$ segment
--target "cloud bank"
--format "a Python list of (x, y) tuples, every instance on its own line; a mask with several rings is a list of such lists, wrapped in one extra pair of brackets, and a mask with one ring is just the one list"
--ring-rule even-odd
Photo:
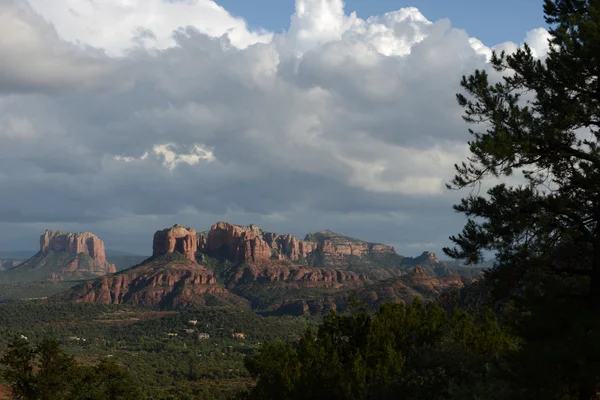
[[(490, 47), (445, 20), (429, 21), (415, 8), (405, 8), (363, 20), (345, 10), (342, 0), (298, 0), (287, 31), (280, 33), (250, 30), (242, 19), (233, 17), (212, 0), (105, 0), (70, 0), (58, 3), (41, 0), (3, 0), (0, 6), (0, 248), (35, 248), (37, 234), (45, 228), (94, 231), (105, 239), (109, 247), (148, 253), (153, 231), (177, 222), (203, 229), (221, 219), (236, 223), (256, 223), (270, 230), (300, 234), (328, 228), (361, 238), (388, 243), (407, 255), (441, 248), (464, 223), (450, 207), (463, 193), (448, 192), (443, 186), (453, 175), (453, 164), (466, 158), (468, 133), (455, 100), (461, 76), (485, 67), (493, 48), (514, 51), (520, 44), (504, 43)], [(541, 28), (523, 34), (538, 56), (546, 54), (548, 33)]]

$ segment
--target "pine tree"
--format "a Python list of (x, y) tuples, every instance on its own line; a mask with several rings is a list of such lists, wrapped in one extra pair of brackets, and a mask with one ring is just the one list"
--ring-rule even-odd
[(46, 339), (36, 346), (32, 346), (28, 341), (16, 338), (10, 343), (8, 349), (0, 362), (2, 369), (2, 377), (9, 383), (14, 399), (28, 400), (141, 400), (142, 396), (140, 388), (127, 371), (122, 368), (113, 361), (105, 359), (95, 366), (86, 366), (78, 365), (74, 358), (64, 353), (57, 342)]
[[(491, 377), (491, 364), (495, 363), (497, 356), (513, 349), (512, 338), (500, 329), (493, 313), (487, 311), (480, 326), (465, 312), (456, 312), (451, 318), (435, 303), (426, 304), (417, 301), (407, 306), (403, 304), (383, 304), (376, 313), (366, 314), (360, 310), (355, 310), (349, 315), (340, 315), (334, 312), (329, 313), (319, 327), (317, 336), (309, 327), (295, 347), (281, 342), (265, 343), (257, 353), (245, 359), (245, 364), (252, 377), (257, 378), (257, 384), (247, 398), (259, 400), (269, 399), (315, 400), (326, 399), (353, 400), (363, 399), (425, 400), (502, 399), (513, 398), (498, 390), (499, 385), (492, 387), (486, 379)], [(476, 397), (474, 391), (482, 396)]]
[(15, 338), (10, 344), (0, 363), (5, 367), (2, 370), (2, 377), (11, 384), (11, 390), (14, 399), (19, 400), (35, 399), (39, 397), (39, 390), (36, 383), (33, 361), (36, 351), (32, 349), (26, 340)]
[(457, 172), (449, 187), (459, 189), (478, 185), (490, 178), (502, 179), (521, 171), (526, 183), (514, 187), (501, 182), (488, 191), (487, 196), (470, 195), (454, 208), (469, 218), (461, 234), (450, 237), (456, 247), (443, 249), (451, 257), (473, 263), (479, 261), (485, 252), (495, 252), (496, 263), (486, 278), (496, 299), (511, 299), (516, 311), (515, 329), (524, 339), (522, 359), (514, 379), (523, 378), (523, 398), (558, 398), (559, 393), (568, 393), (566, 398), (595, 399), (600, 375), (600, 187), (600, 0), (544, 0), (545, 21), (550, 25), (549, 53), (544, 60), (535, 57), (527, 44), (511, 55), (493, 53), (491, 67), (504, 75), (500, 83), (493, 83), (485, 71), (476, 71), (470, 77), (463, 77), (461, 85), (466, 93), (457, 95), (458, 102), (465, 110), (464, 120), (481, 128), (471, 131), (470, 158), (456, 167)]

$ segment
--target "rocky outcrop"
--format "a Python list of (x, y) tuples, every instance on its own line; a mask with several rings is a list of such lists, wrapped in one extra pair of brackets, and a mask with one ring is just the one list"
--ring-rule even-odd
[(204, 305), (208, 303), (213, 303), (244, 305), (246, 301), (230, 294), (223, 286), (217, 284), (215, 274), (176, 251), (151, 258), (144, 263), (134, 268), (80, 284), (69, 291), (55, 297), (60, 300), (79, 302), (93, 302), (107, 304), (128, 304), (166, 308), (178, 306), (187, 306)]
[(319, 249), (325, 253), (340, 255), (348, 255), (361, 257), (368, 254), (379, 253), (395, 253), (395, 249), (391, 246), (375, 243), (370, 243), (341, 235), (329, 230), (326, 230), (315, 233), (306, 235), (305, 241), (317, 243)]
[(306, 240), (301, 240), (289, 234), (280, 235), (272, 232), (265, 232), (255, 225), (244, 226), (234, 225), (224, 222), (219, 222), (211, 227), (210, 231), (206, 234), (197, 235), (197, 249), (204, 249), (211, 254), (226, 258), (235, 263), (265, 264), (271, 261), (295, 261), (304, 260), (314, 253), (318, 252), (330, 256), (353, 256), (362, 257), (369, 254), (382, 253), (395, 253), (394, 247), (361, 241), (343, 236), (329, 231), (324, 231), (314, 234), (307, 235)]
[(197, 232), (196, 236), (197, 246), (197, 251), (202, 251), (206, 250), (207, 245), (208, 231), (204, 232)]
[(94, 278), (116, 272), (115, 266), (106, 260), (104, 244), (97, 236), (89, 232), (69, 233), (47, 230), (40, 238), (40, 251), (31, 258), (0, 275), (0, 283), (12, 283), (42, 281), (50, 280), (57, 281), (74, 281)]
[(458, 270), (454, 267), (450, 267), (445, 263), (439, 260), (436, 254), (432, 252), (426, 251), (417, 257), (412, 258), (408, 257), (403, 260), (403, 265), (408, 268), (417, 267), (421, 273), (427, 274), (431, 276), (438, 276), (438, 277), (457, 274)]
[(177, 252), (182, 254), (191, 261), (196, 261), (195, 256), (197, 249), (197, 240), (195, 228), (186, 228), (177, 224), (172, 227), (159, 231), (154, 234), (153, 247), (153, 255), (155, 256)]
[(247, 265), (234, 268), (227, 282), (229, 287), (236, 287), (244, 284), (253, 283), (265, 284), (268, 283), (295, 283), (299, 282), (308, 283), (308, 286), (315, 287), (341, 287), (344, 283), (365, 281), (369, 279), (367, 276), (361, 275), (352, 271), (346, 271), (329, 268), (313, 268), (304, 266), (288, 265), (273, 265), (263, 266)]
[(88, 232), (70, 233), (65, 233), (57, 231), (46, 230), (44, 234), (40, 236), (40, 252), (45, 252), (51, 250), (58, 252), (67, 252), (75, 255), (83, 253), (89, 255), (97, 264), (108, 264), (106, 260), (105, 249), (103, 241), (93, 234)]
[(264, 236), (265, 240), (275, 252), (278, 259), (288, 259), (293, 261), (297, 261), (302, 258), (306, 258), (310, 254), (315, 251), (318, 247), (317, 243), (302, 241), (290, 234), (279, 235), (276, 233), (266, 233)]
[(418, 275), (422, 275), (425, 274), (425, 271), (423, 267), (424, 266), (418, 265), (414, 268), (414, 274)]
[(372, 279), (368, 276), (349, 271), (345, 271), (328, 268), (313, 268), (297, 266), (275, 267), (240, 266), (232, 271), (232, 275), (228, 285), (229, 291), (249, 300), (254, 308), (261, 309), (277, 315), (321, 315), (332, 309), (347, 310), (349, 305), (349, 296), (353, 296), (374, 306), (378, 306), (386, 302), (410, 302), (417, 298), (432, 299), (447, 290), (458, 289), (464, 287), (465, 279), (456, 274), (439, 277), (429, 276), (421, 266), (417, 266), (410, 272), (383, 279)]
[(447, 288), (458, 288), (463, 283), (460, 277), (432, 254), (427, 252), (416, 258), (406, 258), (397, 254), (393, 247), (354, 239), (329, 231), (323, 231), (307, 235), (304, 241), (291, 235), (266, 232), (255, 225), (241, 226), (218, 221), (209, 231), (201, 232), (179, 225), (155, 232), (152, 257), (134, 268), (81, 284), (61, 298), (78, 302), (122, 303), (166, 308), (183, 305), (232, 304), (248, 305), (254, 309), (279, 314), (320, 314), (336, 308), (342, 310), (348, 306), (348, 296), (354, 294), (372, 304), (379, 304), (384, 301), (409, 301), (418, 296), (430, 297), (437, 295)]
[(436, 254), (425, 250), (422, 254), (417, 257), (412, 258), (408, 256), (403, 262), (408, 265), (418, 265), (431, 266), (436, 265), (441, 263)]
[[(465, 279), (456, 274), (439, 277), (428, 275), (422, 266), (416, 266), (413, 271), (399, 277), (392, 278), (370, 283), (359, 289), (351, 291), (351, 294), (357, 298), (375, 307), (387, 302), (402, 302), (409, 303), (418, 297), (427, 301), (434, 299), (447, 291), (460, 289), (465, 286)], [(344, 299), (338, 297), (336, 300), (339, 306), (344, 309)]]
[(235, 263), (244, 263), (263, 264), (269, 262), (272, 257), (272, 249), (269, 245), (263, 238), (264, 233), (255, 225), (251, 225), (246, 227), (234, 225), (223, 222), (219, 222), (211, 227), (207, 237), (206, 250), (210, 253), (227, 259)]
[(335, 243), (331, 240), (325, 240), (317, 246), (325, 253), (331, 254), (353, 256), (361, 257), (367, 254), (374, 253), (395, 252), (394, 247), (363, 242), (357, 242)]

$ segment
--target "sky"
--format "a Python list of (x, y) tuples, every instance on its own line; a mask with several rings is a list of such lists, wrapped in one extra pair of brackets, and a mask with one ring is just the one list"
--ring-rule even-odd
[[(455, 98), (461, 76), (486, 67), (492, 50), (514, 51), (526, 41), (538, 57), (545, 57), (548, 36), (541, 17), (541, 2), (504, 2), (502, 8), (489, 2), (414, 0), (417, 2), (316, 0), (277, 1), (207, 0), (0, 0), (0, 250), (35, 250), (43, 230), (91, 231), (104, 240), (108, 249), (150, 254), (154, 231), (179, 223), (203, 231), (218, 221), (258, 225), (268, 231), (298, 235), (328, 229), (361, 239), (393, 245), (400, 254), (413, 257), (426, 250), (438, 253), (463, 226), (465, 220), (450, 207), (469, 192), (447, 191), (443, 185), (452, 177), (454, 164), (467, 158), (469, 133)], [(501, 79), (493, 70), (491, 79)]]
[[(512, 0), (498, 1), (464, 0), (379, 0), (372, 1), (359, 0), (345, 0), (345, 10), (347, 14), (356, 12), (358, 17), (365, 19), (374, 15), (379, 15), (407, 7), (416, 7), (429, 20), (434, 22), (443, 19), (449, 19), (455, 27), (467, 30), (469, 34), (489, 45), (499, 44), (508, 41), (518, 42), (522, 41), (524, 33), (534, 28), (546, 26), (543, 16), (543, 0)], [(234, 15), (244, 18), (250, 27), (261, 27), (279, 33), (288, 29), (290, 17), (295, 11), (295, 0), (255, 0), (251, 2), (244, 0), (221, 0), (217, 2)]]

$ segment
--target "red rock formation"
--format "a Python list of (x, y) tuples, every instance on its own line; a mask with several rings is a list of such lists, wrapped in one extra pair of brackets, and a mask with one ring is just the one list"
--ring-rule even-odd
[[(65, 257), (63, 266), (51, 265), (50, 267), (55, 268), (60, 267), (59, 271), (55, 272), (50, 275), (51, 279), (58, 280), (62, 280), (74, 278), (82, 278), (92, 276), (101, 276), (116, 272), (116, 266), (109, 263), (106, 259), (104, 242), (95, 235), (88, 232), (81, 232), (75, 233), (46, 230), (44, 234), (40, 236), (40, 253), (25, 263), (28, 267), (32, 267), (32, 262), (45, 265), (47, 261), (43, 261), (44, 256), (50, 251), (70, 254), (73, 257)], [(83, 256), (89, 256), (90, 260), (84, 261)]]
[[(350, 255), (359, 257), (372, 253), (395, 252), (394, 247), (364, 242), (349, 238), (327, 231), (320, 232), (312, 235), (307, 235), (308, 240), (301, 240), (289, 234), (281, 235), (276, 233), (264, 232), (255, 225), (245, 226), (239, 226), (223, 222), (219, 222), (212, 226), (206, 238), (202, 235), (197, 238), (199, 250), (201, 245), (209, 252), (221, 254), (233, 262), (256, 263), (262, 264), (275, 260), (287, 260), (296, 261), (303, 257), (305, 258), (317, 250), (329, 255), (342, 256)], [(331, 239), (323, 239), (331, 236)]]
[(438, 263), (440, 262), (436, 254), (432, 252), (426, 251), (424, 252), (423, 252), (419, 258), (423, 261), (422, 262), (434, 263)]
[(279, 252), (289, 259), (295, 261), (299, 259), (299, 257), (305, 257), (316, 250), (318, 246), (317, 243), (312, 242), (308, 242), (300, 240), (290, 234), (286, 234), (281, 236), (277, 236), (276, 241), (278, 248)]
[(418, 265), (414, 268), (414, 272), (403, 276), (404, 282), (409, 284), (410, 287), (422, 293), (429, 293), (432, 295), (438, 295), (447, 289), (460, 288), (464, 286), (463, 280), (459, 274), (452, 274), (440, 277), (432, 276), (426, 273), (425, 269), (422, 266)]
[(337, 253), (336, 249), (332, 242), (329, 240), (324, 240), (319, 246), (320, 250), (324, 253), (335, 254)]
[(199, 232), (196, 234), (197, 244), (197, 251), (201, 251), (206, 250), (207, 244), (207, 238), (208, 234), (205, 232)]
[(318, 247), (324, 253), (340, 255), (349, 255), (361, 257), (368, 254), (377, 253), (395, 253), (395, 249), (391, 246), (381, 244), (365, 242), (344, 236), (328, 230), (327, 230), (307, 235), (305, 241), (318, 243)]
[(197, 240), (195, 228), (186, 228), (177, 224), (172, 227), (159, 231), (154, 234), (153, 247), (153, 254), (154, 256), (176, 252), (183, 254), (187, 258), (192, 261), (196, 261), (195, 256), (197, 249)]
[(234, 287), (246, 284), (252, 284), (257, 283), (261, 284), (270, 283), (295, 283), (302, 282), (307, 284), (306, 287), (319, 287), (336, 288), (351, 282), (360, 282), (369, 281), (368, 277), (359, 274), (352, 271), (344, 271), (331, 268), (315, 268), (303, 266), (270, 264), (262, 266), (250, 265), (242, 266), (236, 269), (228, 282), (230, 287)]
[(430, 265), (441, 264), (435, 253), (427, 251), (424, 251), (420, 256), (413, 258), (408, 258), (407, 257), (406, 262), (413, 265)]
[[(82, 284), (70, 291), (63, 299), (81, 302), (122, 303), (164, 307), (179, 305), (191, 305), (214, 304), (215, 297), (233, 304), (248, 302), (254, 307), (283, 313), (312, 314), (326, 312), (331, 309), (347, 307), (348, 295), (354, 293), (371, 303), (380, 303), (386, 301), (409, 301), (418, 296), (432, 298), (448, 288), (462, 287), (461, 276), (449, 272), (445, 275), (437, 273), (439, 262), (431, 252), (409, 261), (417, 264), (403, 264), (405, 258), (396, 254), (393, 247), (361, 241), (327, 231), (308, 235), (305, 241), (288, 234), (267, 233), (254, 225), (239, 226), (219, 221), (207, 232), (200, 232), (178, 225), (154, 233), (153, 257), (135, 268)], [(233, 262), (221, 264), (214, 272), (199, 264), (195, 257), (196, 250), (203, 253), (200, 261), (215, 257)], [(50, 242), (46, 245), (60, 248), (63, 244)], [(212, 260), (205, 265), (216, 266)], [(64, 270), (73, 268), (69, 263)]]
[(261, 264), (269, 262), (272, 256), (272, 249), (267, 242), (263, 239), (261, 231), (256, 226), (252, 225), (245, 227), (220, 222), (212, 226), (208, 234), (207, 243), (206, 247), (208, 251), (223, 253), (226, 258), (235, 263), (252, 263)]
[(88, 255), (98, 263), (102, 264), (106, 263), (105, 249), (103, 241), (93, 234), (88, 232), (72, 233), (66, 233), (47, 230), (40, 238), (40, 251), (44, 252), (48, 250), (61, 251), (65, 251), (74, 254), (84, 253)]
[(197, 263), (182, 256), (170, 255), (164, 255), (149, 260), (135, 268), (112, 275), (89, 281), (75, 287), (68, 292), (57, 296), (58, 299), (79, 302), (92, 302), (108, 304), (128, 304), (164, 307), (202, 305), (206, 303), (207, 295), (243, 305), (245, 301), (231, 294), (224, 288), (218, 285), (213, 273)]
[(29, 282), (50, 280), (69, 281), (93, 278), (116, 272), (116, 266), (109, 263), (106, 259), (104, 244), (98, 237), (89, 232), (73, 233), (67, 233), (47, 230), (40, 238), (40, 251), (29, 259), (2, 273), (0, 277), (0, 281), (7, 283)]

